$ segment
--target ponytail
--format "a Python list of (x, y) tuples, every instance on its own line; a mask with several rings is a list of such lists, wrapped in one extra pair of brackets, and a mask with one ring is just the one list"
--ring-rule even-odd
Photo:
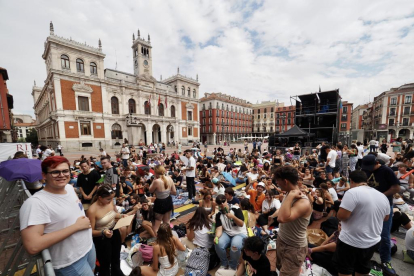
[(161, 179), (164, 183), (164, 188), (167, 189), (168, 187), (168, 182), (166, 177), (164, 176), (166, 175), (161, 175)]
[(158, 175), (159, 175), (161, 179), (164, 183), (164, 188), (167, 189), (168, 187), (168, 182), (166, 177), (165, 176), (165, 168), (161, 165), (156, 165), (154, 168), (154, 172)]

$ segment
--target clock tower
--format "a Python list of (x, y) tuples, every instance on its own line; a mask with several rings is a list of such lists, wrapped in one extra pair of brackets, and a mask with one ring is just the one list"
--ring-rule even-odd
[(133, 58), (134, 74), (137, 76), (144, 75), (152, 77), (152, 48), (150, 40), (150, 35), (148, 35), (148, 40), (146, 40), (140, 36), (140, 32), (138, 29), (138, 36), (135, 40), (135, 34), (133, 34), (133, 42), (132, 46), (133, 54)]

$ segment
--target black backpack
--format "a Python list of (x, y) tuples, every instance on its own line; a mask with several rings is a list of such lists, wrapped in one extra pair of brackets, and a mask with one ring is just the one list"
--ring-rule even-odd
[(337, 232), (338, 228), (339, 220), (335, 217), (329, 217), (327, 220), (321, 223), (321, 228), (328, 236), (329, 238), (336, 230)]

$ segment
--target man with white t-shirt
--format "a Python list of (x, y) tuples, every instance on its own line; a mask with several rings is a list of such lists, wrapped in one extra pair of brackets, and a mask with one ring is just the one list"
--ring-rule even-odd
[(95, 267), (96, 255), (92, 240), (92, 233), (90, 221), (86, 216), (82, 204), (72, 186), (68, 184), (70, 179), (70, 163), (66, 158), (59, 156), (52, 156), (43, 161), (41, 165), (43, 177), (46, 181), (46, 185), (44, 189), (40, 191), (25, 201), (20, 210), (20, 228), (23, 244), (26, 250), (30, 254), (36, 254), (48, 248), (50, 252), (52, 260), (52, 264), (56, 275), (72, 275), (93, 276)]
[(381, 234), (383, 226), (383, 221), (389, 220), (390, 206), (387, 197), (382, 193), (367, 185), (367, 177), (365, 172), (356, 170), (349, 174), (351, 189), (347, 191), (342, 200), (339, 210), (337, 214), (337, 218), (342, 221), (342, 228), (337, 243), (336, 250), (334, 254), (333, 261), (337, 268), (339, 275), (352, 275), (354, 271), (356, 275), (367, 275), (371, 269), (371, 265), (370, 261), (374, 253), (377, 249), (381, 240)]
[(128, 166), (128, 162), (127, 162), (130, 156), (130, 152), (128, 146), (127, 147), (125, 143), (122, 146), (121, 152), (122, 156), (121, 156), (124, 168)]
[(336, 151), (331, 149), (331, 146), (327, 145), (329, 146), (325, 146), (325, 150), (327, 154), (327, 161), (325, 164), (325, 168), (328, 179), (331, 180), (333, 179), (333, 174), (332, 174), (335, 167), (337, 155), (337, 153)]
[(188, 150), (185, 151), (185, 157), (187, 158), (188, 162), (188, 163), (184, 165), (186, 166), (184, 170), (183, 168), (182, 171), (184, 171), (186, 175), (186, 182), (188, 194), (188, 199), (185, 204), (187, 204), (192, 202), (192, 198), (195, 197), (196, 192), (194, 179), (195, 177), (196, 160), (192, 157), (192, 151), (188, 149)]

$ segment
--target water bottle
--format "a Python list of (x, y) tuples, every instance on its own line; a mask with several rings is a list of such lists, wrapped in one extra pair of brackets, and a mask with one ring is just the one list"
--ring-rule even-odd
[(141, 225), (143, 220), (142, 219), (142, 215), (140, 211), (138, 209), (136, 219), (137, 225)]
[(201, 275), (201, 271), (200, 270), (197, 270), (189, 272), (188, 276), (189, 275), (190, 276), (194, 276)]
[(129, 201), (127, 200), (125, 200), (125, 209), (128, 210), (129, 208)]

